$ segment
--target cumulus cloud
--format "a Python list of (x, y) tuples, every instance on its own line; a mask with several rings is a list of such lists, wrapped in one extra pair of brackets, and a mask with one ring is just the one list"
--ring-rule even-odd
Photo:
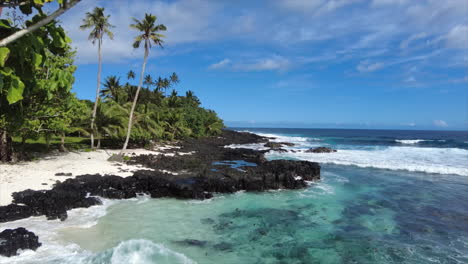
[(434, 120), (433, 122), (434, 126), (443, 128), (444, 127), (448, 127), (448, 124), (443, 120)]

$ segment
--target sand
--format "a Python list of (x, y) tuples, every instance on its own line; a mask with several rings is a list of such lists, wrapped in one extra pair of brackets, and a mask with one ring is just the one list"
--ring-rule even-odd
[[(50, 154), (41, 158), (36, 161), (32, 161), (13, 164), (0, 164), (0, 206), (9, 204), (12, 200), (11, 193), (21, 191), (28, 189), (39, 190), (51, 189), (56, 181), (61, 181), (81, 175), (86, 174), (94, 174), (98, 173), (102, 175), (109, 174), (125, 177), (133, 175), (133, 172), (140, 169), (149, 169), (139, 165), (128, 165), (123, 163), (111, 162), (107, 160), (112, 154), (117, 154), (120, 150), (99, 150), (90, 152), (74, 152)], [(157, 154), (161, 154), (160, 152), (141, 149), (132, 149), (127, 151), (126, 155)], [(71, 176), (56, 176), (55, 173), (71, 173)]]

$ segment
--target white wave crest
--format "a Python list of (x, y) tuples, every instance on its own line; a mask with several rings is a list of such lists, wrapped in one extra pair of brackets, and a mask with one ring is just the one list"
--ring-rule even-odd
[(428, 141), (433, 141), (431, 140), (416, 139), (414, 140), (394, 140), (398, 143), (403, 144), (407, 144), (412, 145), (417, 144), (421, 142)]
[(335, 153), (320, 153), (320, 154), (300, 152), (294, 153), (285, 153), (271, 152), (266, 154), (268, 159), (289, 158), (342, 165), (352, 165), (360, 167), (368, 167), (393, 170), (405, 170), (409, 171), (442, 174), (452, 174), (468, 176), (468, 150), (453, 148), (428, 148), (406, 147), (389, 147), (370, 150), (339, 150)]
[(168, 264), (194, 264), (197, 263), (182, 254), (171, 250), (160, 244), (156, 244), (151, 241), (143, 239), (137, 239), (121, 242), (119, 245), (112, 249), (112, 254), (110, 260), (110, 264), (118, 264), (122, 263), (129, 264), (144, 264), (149, 263)]

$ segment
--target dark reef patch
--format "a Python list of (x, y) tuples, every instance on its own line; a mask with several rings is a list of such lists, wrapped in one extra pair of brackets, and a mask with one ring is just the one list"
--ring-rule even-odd
[(28, 249), (35, 250), (41, 246), (39, 239), (34, 233), (30, 232), (24, 228), (21, 227), (16, 229), (7, 229), (1, 232), (0, 233), (0, 255), (4, 256), (9, 257), (17, 255), (17, 250), (24, 250)]

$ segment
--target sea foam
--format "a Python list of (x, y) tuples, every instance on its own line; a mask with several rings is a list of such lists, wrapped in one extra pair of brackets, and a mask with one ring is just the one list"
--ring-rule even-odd
[[(468, 150), (457, 148), (445, 148), (417, 147), (416, 144), (427, 141), (444, 141), (442, 140), (431, 140), (421, 139), (407, 140), (399, 139), (394, 141), (407, 146), (374, 146), (363, 149), (361, 145), (359, 149), (350, 145), (345, 149), (338, 149), (338, 152), (332, 153), (306, 153), (307, 149), (320, 146), (320, 139), (304, 137), (257, 133), (259, 135), (271, 138), (275, 142), (289, 142), (297, 144), (294, 148), (283, 147), (290, 150), (293, 149), (297, 152), (281, 152), (271, 151), (266, 154), (267, 159), (294, 159), (341, 165), (345, 165), (393, 170), (405, 170), (415, 172), (419, 172), (439, 174), (453, 174), (457, 175), (468, 176)], [(251, 144), (247, 145), (235, 145), (227, 147), (244, 148), (250, 148), (260, 150), (266, 149), (260, 144)]]
[(318, 154), (314, 153), (299, 152), (295, 153), (286, 153), (270, 152), (266, 154), (269, 159), (289, 158), (341, 165), (352, 165), (360, 167), (368, 167), (381, 169), (398, 170), (404, 170), (416, 172), (421, 172), (441, 174), (452, 174), (468, 176), (468, 150), (453, 148), (428, 148), (406, 147), (385, 147), (380, 149), (370, 150), (339, 150), (335, 153), (322, 153)]

